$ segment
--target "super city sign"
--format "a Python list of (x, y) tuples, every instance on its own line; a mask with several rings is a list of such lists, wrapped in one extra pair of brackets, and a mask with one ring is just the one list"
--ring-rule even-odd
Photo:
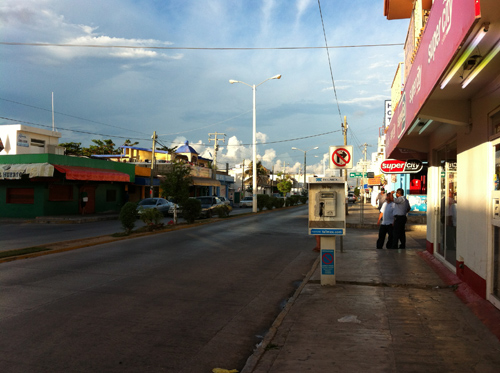
[(382, 172), (386, 174), (414, 173), (417, 173), (421, 171), (423, 167), (422, 163), (418, 160), (409, 160), (405, 161), (395, 160), (387, 160), (382, 163), (380, 167)]

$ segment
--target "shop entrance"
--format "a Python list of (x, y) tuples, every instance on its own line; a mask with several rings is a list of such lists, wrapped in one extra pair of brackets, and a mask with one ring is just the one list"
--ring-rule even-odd
[(439, 239), (437, 252), (449, 263), (455, 268), (456, 262), (456, 233), (457, 211), (456, 207), (457, 201), (457, 151), (456, 142), (453, 142), (438, 152), (438, 158), (440, 161), (440, 197), (439, 212), (438, 235)]

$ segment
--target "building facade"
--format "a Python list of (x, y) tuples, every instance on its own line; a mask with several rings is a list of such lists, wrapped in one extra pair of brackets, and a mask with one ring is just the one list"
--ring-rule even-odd
[(398, 69), (393, 85), (393, 116), (387, 131), (386, 157), (404, 160), (410, 155), (428, 163), (427, 184), (427, 250), (457, 275), (481, 296), (500, 309), (500, 48), (500, 8), (498, 0), (418, 0), (410, 1), (384, 0), (384, 12), (388, 19), (408, 18), (410, 22), (405, 47), (405, 62)]

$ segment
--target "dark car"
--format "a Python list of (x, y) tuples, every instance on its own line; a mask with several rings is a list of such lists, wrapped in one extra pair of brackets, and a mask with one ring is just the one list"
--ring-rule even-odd
[(168, 215), (169, 209), (173, 204), (173, 203), (163, 198), (148, 198), (141, 200), (138, 204), (138, 206), (137, 211), (139, 215), (145, 210), (148, 209), (155, 209), (162, 213), (164, 216)]
[(213, 209), (220, 205), (223, 205), (223, 202), (217, 197), (205, 196), (201, 196), (203, 197), (195, 197), (201, 202), (201, 206), (202, 210), (200, 216), (202, 218), (208, 218), (213, 217), (211, 216), (215, 214), (213, 210)]

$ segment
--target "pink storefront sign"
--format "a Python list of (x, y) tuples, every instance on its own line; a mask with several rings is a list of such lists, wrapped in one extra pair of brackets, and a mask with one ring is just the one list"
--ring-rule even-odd
[(386, 139), (386, 155), (390, 156), (418, 114), (423, 105), (436, 85), (476, 20), (480, 15), (480, 0), (435, 0), (414, 62), (408, 75), (403, 93), (398, 106), (393, 114), (391, 122), (388, 128)]

